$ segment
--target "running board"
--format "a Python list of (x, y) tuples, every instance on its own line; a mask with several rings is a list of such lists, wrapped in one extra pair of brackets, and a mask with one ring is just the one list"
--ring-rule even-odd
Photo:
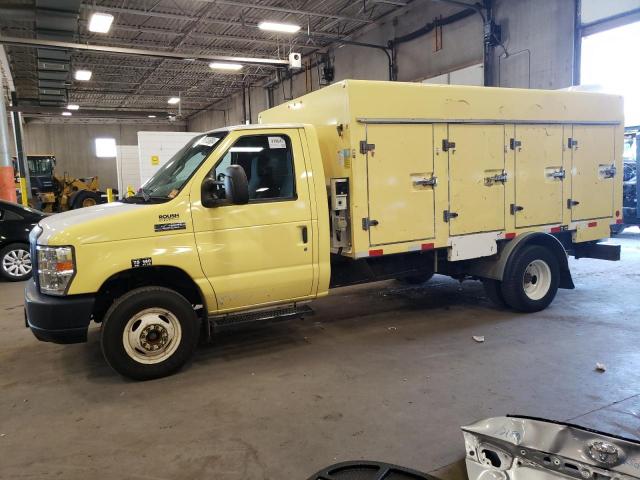
[(260, 310), (222, 315), (208, 317), (211, 330), (218, 331), (224, 329), (238, 327), (250, 324), (261, 322), (279, 321), (298, 317), (298, 319), (306, 315), (311, 315), (315, 312), (308, 305), (290, 305), (279, 308), (266, 310)]

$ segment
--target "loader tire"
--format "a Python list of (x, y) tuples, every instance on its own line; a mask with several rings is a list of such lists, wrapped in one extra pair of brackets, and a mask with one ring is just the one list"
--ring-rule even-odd
[(77, 192), (73, 199), (73, 202), (71, 206), (72, 209), (76, 209), (83, 208), (96, 205), (102, 202), (99, 194), (95, 192), (82, 190), (82, 191)]
[(409, 285), (420, 285), (425, 283), (429, 281), (433, 277), (434, 273), (429, 272), (427, 273), (416, 274), (398, 278), (397, 280), (401, 283)]

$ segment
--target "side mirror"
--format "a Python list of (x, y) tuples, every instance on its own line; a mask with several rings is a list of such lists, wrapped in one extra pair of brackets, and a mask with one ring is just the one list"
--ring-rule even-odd
[(216, 206), (220, 204), (220, 200), (218, 198), (216, 194), (219, 191), (220, 183), (210, 177), (206, 177), (201, 186), (201, 202), (203, 206), (207, 208), (211, 208)]
[(247, 204), (249, 200), (248, 180), (244, 169), (238, 165), (232, 165), (226, 168), (224, 184), (225, 186), (226, 198), (230, 203), (240, 205)]

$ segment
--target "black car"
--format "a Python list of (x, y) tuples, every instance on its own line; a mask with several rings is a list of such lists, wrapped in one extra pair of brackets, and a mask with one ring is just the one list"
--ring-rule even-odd
[(0, 277), (10, 281), (20, 281), (28, 279), (31, 275), (32, 268), (28, 237), (31, 230), (46, 215), (42, 212), (13, 203), (0, 201)]

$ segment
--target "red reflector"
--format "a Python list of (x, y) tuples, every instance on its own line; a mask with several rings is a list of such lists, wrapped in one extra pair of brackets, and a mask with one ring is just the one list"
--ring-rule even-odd
[(623, 224), (623, 219), (617, 219), (616, 222), (616, 224)]
[(382, 256), (383, 254), (383, 249), (378, 249), (376, 250), (370, 250), (369, 252), (369, 256)]
[(509, 240), (515, 238), (516, 234), (517, 233), (512, 232), (510, 233), (505, 233), (505, 239)]
[(421, 250), (429, 250), (434, 248), (434, 243), (426, 243), (421, 245)]
[(594, 227), (595, 227), (599, 224), (598, 223), (594, 221), (595, 222), (589, 222), (588, 225), (589, 228)]
[(615, 215), (617, 217), (621, 216), (620, 215), (620, 211), (618, 210), (616, 210)]
[(550, 233), (557, 233), (561, 232), (561, 227), (553, 227), (550, 229)]

